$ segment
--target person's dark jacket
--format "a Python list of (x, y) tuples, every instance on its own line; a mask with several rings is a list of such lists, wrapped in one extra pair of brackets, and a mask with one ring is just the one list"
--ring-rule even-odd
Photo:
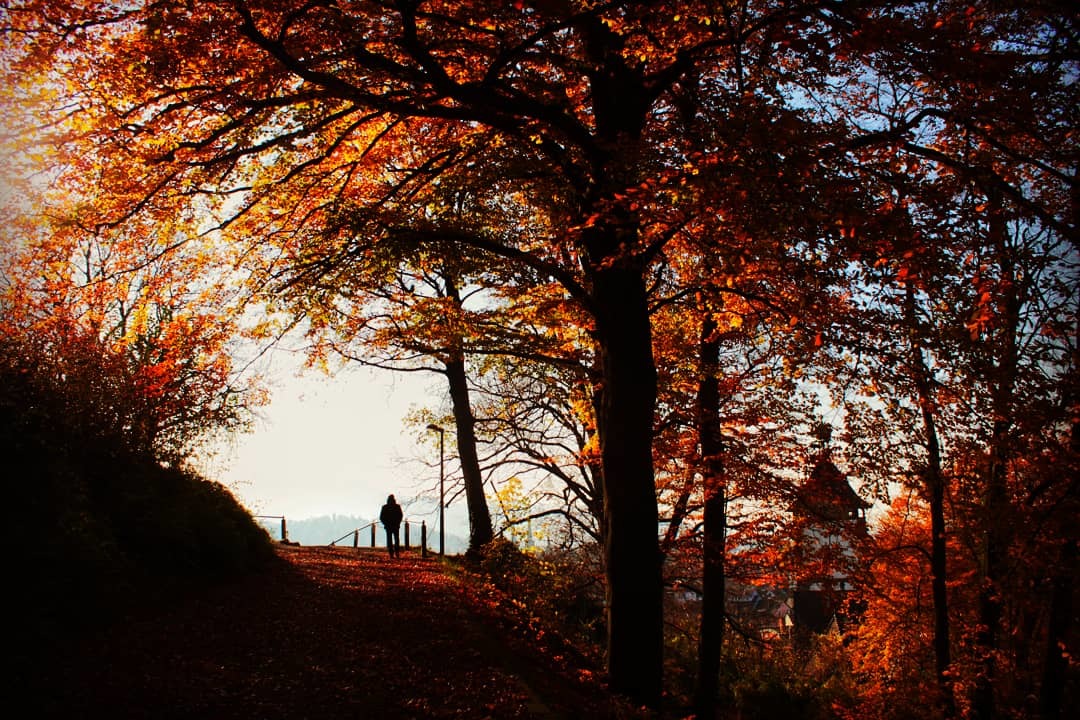
[(387, 529), (397, 529), (402, 521), (403, 517), (403, 512), (401, 506), (396, 503), (388, 503), (382, 506), (380, 514), (380, 521)]

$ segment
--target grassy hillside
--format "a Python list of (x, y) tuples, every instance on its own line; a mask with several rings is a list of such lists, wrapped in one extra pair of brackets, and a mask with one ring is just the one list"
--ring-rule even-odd
[(71, 393), (20, 360), (16, 354), (0, 353), (0, 438), (0, 456), (4, 460), (8, 502), (5, 523), (14, 568), (9, 599), (15, 603), (18, 640), (32, 643), (111, 618), (140, 604), (193, 585), (203, 584), (258, 568), (274, 557), (269, 537), (223, 486), (183, 469), (163, 465), (120, 433), (105, 432), (88, 418), (99, 416), (71, 404)]

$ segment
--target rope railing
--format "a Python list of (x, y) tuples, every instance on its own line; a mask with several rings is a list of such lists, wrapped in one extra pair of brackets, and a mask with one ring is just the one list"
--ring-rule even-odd
[(286, 519), (284, 515), (253, 515), (254, 518), (269, 519), (280, 519), (281, 539), (282, 542), (288, 542)]
[[(370, 548), (377, 548), (377, 527), (381, 522), (373, 521), (350, 531), (328, 544), (328, 548), (334, 546), (351, 536), (353, 540), (353, 548), (360, 548), (360, 532), (370, 529)], [(288, 543), (287, 526), (285, 515), (253, 515), (252, 517), (262, 519), (273, 519), (280, 520), (281, 542)], [(426, 521), (421, 520), (421, 533), (420, 546), (422, 557), (426, 558), (428, 550)], [(403, 543), (405, 549), (411, 549), (411, 525), (413, 521), (405, 519), (403, 523), (404, 534)]]
[[(359, 548), (360, 544), (360, 535), (361, 531), (370, 529), (370, 547), (375, 548), (377, 545), (377, 527), (380, 523), (377, 521), (373, 521), (365, 525), (350, 531), (328, 544), (328, 546), (333, 546), (351, 536), (353, 539), (353, 548)], [(426, 521), (421, 520), (421, 537), (420, 546), (422, 557), (427, 557), (427, 534)], [(403, 521), (404, 536), (403, 543), (405, 549), (407, 550), (411, 547), (410, 536), (410, 520), (407, 519)]]

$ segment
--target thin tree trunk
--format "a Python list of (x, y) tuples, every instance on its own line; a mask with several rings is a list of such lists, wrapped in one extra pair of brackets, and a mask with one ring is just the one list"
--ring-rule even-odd
[[(1076, 573), (1078, 568), (1078, 543), (1076, 537), (1066, 537), (1052, 583), (1042, 680), (1039, 697), (1040, 714), (1043, 720), (1056, 720), (1060, 717), (1069, 663), (1065, 653), (1066, 642), (1069, 637), (1074, 616), (1073, 605)], [(1070, 460), (1065, 464), (1066, 472), (1076, 472), (1076, 460), (1080, 455), (1080, 422), (1073, 419), (1068, 451)], [(1080, 328), (1078, 328), (1076, 341), (1073, 346), (1073, 374), (1080, 370)], [(1070, 487), (1066, 502), (1076, 508), (1075, 484)], [(1066, 407), (1072, 406), (1077, 400), (1072, 391), (1066, 394)], [(1075, 373), (1071, 379), (1071, 389), (1075, 389)]]
[[(606, 525), (605, 510), (606, 504), (603, 459), (593, 452), (587, 464), (594, 482), (594, 494), (588, 506), (598, 523), (599, 539), (601, 543), (606, 535)], [(586, 446), (592, 445), (595, 439), (595, 446), (599, 448), (599, 438), (604, 435), (601, 429), (603, 393), (601, 354), (597, 346), (589, 377), (592, 391), (591, 402), (594, 425), (591, 431), (587, 429), (586, 434), (588, 439)]]
[(1060, 717), (1069, 662), (1065, 656), (1064, 648), (1073, 620), (1074, 573), (1077, 567), (1077, 542), (1074, 537), (1065, 542), (1060, 563), (1052, 585), (1041, 690), (1039, 696), (1040, 717), (1044, 720), (1055, 720)]
[(956, 713), (954, 692), (949, 673), (951, 663), (947, 590), (947, 548), (944, 512), (945, 480), (942, 471), (936, 429), (932, 422), (926, 427), (931, 458), (927, 470), (926, 482), (929, 490), (932, 535), (931, 542), (932, 595), (934, 606), (934, 642), (935, 668), (944, 718), (953, 718)]
[(717, 376), (720, 343), (716, 336), (716, 324), (711, 314), (706, 312), (703, 320), (699, 350), (700, 377), (697, 404), (697, 420), (702, 466), (704, 497), (703, 593), (698, 654), (698, 678), (695, 701), (695, 713), (698, 720), (712, 719), (716, 716), (720, 674), (723, 652), (725, 613), (726, 495), (723, 478), (722, 443), (719, 421), (719, 382)]
[(670, 520), (661, 543), (661, 553), (666, 556), (674, 545), (681, 527), (689, 512), (689, 502), (693, 485), (693, 477), (688, 477), (684, 482), (674, 503)]
[(954, 692), (948, 672), (951, 663), (947, 593), (947, 565), (944, 508), (945, 478), (942, 470), (940, 444), (936, 426), (935, 404), (929, 375), (917, 330), (913, 284), (909, 283), (906, 289), (905, 308), (906, 322), (910, 332), (911, 368), (918, 395), (924, 428), (927, 453), (927, 465), (925, 478), (930, 504), (932, 537), (931, 542), (931, 560), (934, 631), (933, 643), (936, 675), (941, 698), (943, 715), (947, 718), (954, 717), (956, 712)]
[(1008, 512), (1009, 502), (1007, 485), (1008, 437), (1017, 364), (1016, 332), (1019, 321), (1019, 300), (1014, 269), (1009, 254), (1006, 222), (1003, 216), (999, 199), (991, 198), (993, 208), (990, 214), (989, 239), (997, 251), (1001, 268), (998, 326), (996, 330), (1000, 345), (996, 354), (997, 366), (992, 385), (991, 411), (993, 416), (990, 444), (990, 460), (983, 500), (983, 553), (980, 567), (982, 582), (978, 602), (979, 632), (975, 635), (982, 667), (976, 678), (972, 699), (972, 715), (979, 720), (992, 720), (996, 714), (994, 690), (998, 672), (999, 633), (1002, 614), (1000, 587), (1008, 550)]
[(445, 366), (454, 413), (458, 453), (463, 479), (468, 510), (470, 531), (468, 553), (474, 553), (493, 539), (492, 523), (483, 488), (483, 481), (477, 452), (475, 430), (475, 419), (472, 414), (464, 362), (463, 358), (458, 357), (448, 361)]
[(973, 716), (979, 720), (991, 720), (996, 714), (994, 688), (997, 678), (997, 656), (999, 648), (999, 630), (1002, 614), (1000, 586), (1007, 547), (1004, 535), (1004, 510), (1008, 501), (1005, 479), (1005, 462), (1001, 448), (1006, 422), (994, 422), (995, 427), (992, 442), (994, 447), (983, 500), (983, 552), (980, 565), (982, 580), (978, 601), (979, 631), (975, 634), (980, 656), (981, 670), (976, 677), (972, 704)]
[[(491, 518), (484, 492), (482, 472), (480, 468), (475, 431), (475, 418), (472, 412), (464, 354), (459, 342), (449, 352), (445, 362), (445, 368), (455, 421), (457, 446), (467, 503), (470, 531), (468, 553), (473, 554), (494, 538)], [(460, 306), (461, 300), (458, 291), (451, 278), (445, 277), (447, 295)]]

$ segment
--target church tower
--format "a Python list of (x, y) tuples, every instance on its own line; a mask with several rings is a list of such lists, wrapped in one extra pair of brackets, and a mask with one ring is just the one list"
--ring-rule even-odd
[(791, 508), (796, 531), (799, 575), (795, 584), (793, 602), (793, 619), (797, 631), (823, 633), (834, 628), (842, 632), (848, 619), (847, 596), (851, 588), (850, 575), (856, 556), (855, 545), (867, 535), (866, 511), (871, 505), (853, 490), (847, 478), (831, 460), (827, 445), (817, 454), (808, 477), (798, 488)]

